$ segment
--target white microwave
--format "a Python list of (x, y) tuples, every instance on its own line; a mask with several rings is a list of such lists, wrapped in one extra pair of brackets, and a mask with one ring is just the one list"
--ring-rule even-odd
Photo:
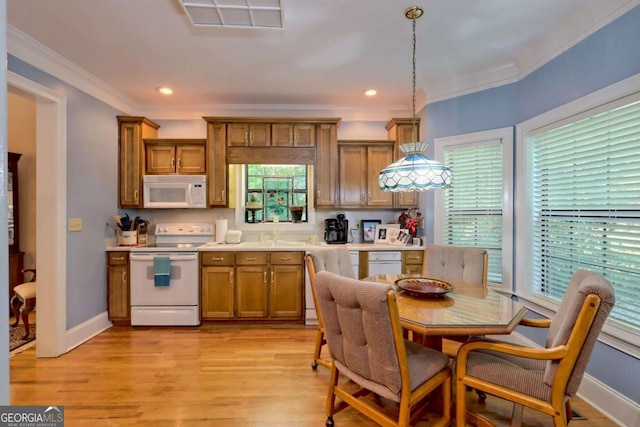
[(145, 175), (143, 178), (143, 208), (206, 208), (206, 175)]

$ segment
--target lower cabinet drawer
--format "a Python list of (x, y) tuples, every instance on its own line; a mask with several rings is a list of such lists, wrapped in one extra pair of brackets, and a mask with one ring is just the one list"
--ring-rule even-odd
[(236, 255), (236, 265), (263, 265), (268, 263), (268, 252), (237, 252)]

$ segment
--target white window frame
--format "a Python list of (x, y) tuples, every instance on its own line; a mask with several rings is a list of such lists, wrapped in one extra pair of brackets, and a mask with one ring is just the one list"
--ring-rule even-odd
[[(559, 301), (542, 298), (530, 291), (530, 280), (532, 276), (531, 253), (531, 227), (530, 214), (532, 210), (532, 202), (528, 197), (526, 177), (528, 173), (526, 158), (526, 136), (533, 131), (555, 123), (567, 120), (575, 121), (575, 116), (593, 115), (590, 111), (617, 100), (637, 94), (640, 99), (640, 74), (631, 77), (523, 122), (516, 126), (516, 168), (518, 175), (516, 182), (516, 192), (515, 207), (516, 226), (515, 289), (516, 295), (525, 300), (532, 309), (546, 316), (553, 316), (559, 305)], [(603, 342), (617, 349), (640, 359), (640, 331), (618, 322), (607, 320), (599, 339)]]
[(235, 193), (235, 228), (245, 232), (261, 232), (284, 231), (290, 231), (296, 233), (309, 233), (316, 234), (317, 230), (314, 194), (313, 177), (314, 170), (312, 165), (309, 166), (308, 175), (308, 189), (307, 222), (296, 223), (288, 222), (281, 222), (275, 223), (271, 222), (259, 223), (245, 223), (244, 218), (246, 194), (245, 190), (246, 186), (245, 182), (246, 170), (246, 165), (242, 164), (234, 165), (234, 171), (229, 176), (235, 176), (234, 184), (235, 188), (230, 187), (229, 192), (231, 194)]
[[(442, 162), (446, 148), (454, 146), (466, 146), (481, 145), (500, 140), (503, 146), (503, 157), (502, 161), (503, 173), (502, 246), (502, 283), (489, 285), (506, 292), (512, 292), (513, 280), (513, 171), (513, 149), (514, 145), (513, 132), (513, 127), (506, 127), (497, 129), (439, 138), (435, 138), (435, 158)], [(434, 192), (434, 243), (443, 244), (444, 204), (444, 190)], [(455, 185), (455, 171), (452, 171), (453, 179), (453, 185)]]

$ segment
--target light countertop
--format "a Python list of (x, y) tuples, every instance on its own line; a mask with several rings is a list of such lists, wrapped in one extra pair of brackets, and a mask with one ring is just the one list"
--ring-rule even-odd
[[(196, 248), (199, 252), (212, 251), (301, 251), (310, 252), (315, 250), (324, 249), (341, 245), (324, 243), (314, 244), (307, 242), (294, 241), (290, 242), (285, 241), (269, 242), (259, 242), (243, 242), (236, 244), (223, 244), (207, 245)], [(403, 246), (383, 244), (350, 243), (345, 245), (349, 250), (360, 251), (393, 251), (422, 250), (426, 248), (424, 246), (410, 245)], [(125, 246), (111, 246), (106, 248), (107, 251), (130, 251), (133, 247)]]

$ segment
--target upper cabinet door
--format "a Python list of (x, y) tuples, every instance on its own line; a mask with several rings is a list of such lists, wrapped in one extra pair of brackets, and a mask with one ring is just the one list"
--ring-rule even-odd
[(316, 137), (314, 124), (302, 123), (298, 124), (282, 123), (276, 123), (272, 125), (272, 147), (314, 147)]
[(227, 146), (235, 146), (244, 147), (248, 146), (261, 147), (267, 147), (271, 145), (271, 125), (267, 123), (229, 123), (227, 126)]
[(339, 183), (340, 206), (349, 207), (354, 207), (366, 205), (367, 194), (366, 196), (367, 188), (367, 152), (365, 146), (349, 145), (347, 146), (339, 146), (339, 168), (340, 172)]
[(144, 155), (143, 138), (157, 138), (157, 130), (160, 126), (145, 117), (118, 116), (119, 132), (119, 208), (142, 208), (142, 177), (144, 169)]
[(149, 175), (166, 174), (206, 174), (206, 139), (147, 139), (144, 141), (145, 149), (145, 174)]
[(368, 159), (367, 163), (368, 169), (367, 175), (368, 179), (367, 186), (367, 206), (391, 207), (393, 204), (393, 193), (381, 190), (379, 186), (379, 172), (391, 163), (393, 158), (393, 146), (389, 145), (381, 146), (367, 146), (367, 155)]
[(205, 174), (206, 170), (206, 155), (205, 142), (204, 141), (200, 144), (185, 144), (176, 146), (176, 172), (182, 174)]

